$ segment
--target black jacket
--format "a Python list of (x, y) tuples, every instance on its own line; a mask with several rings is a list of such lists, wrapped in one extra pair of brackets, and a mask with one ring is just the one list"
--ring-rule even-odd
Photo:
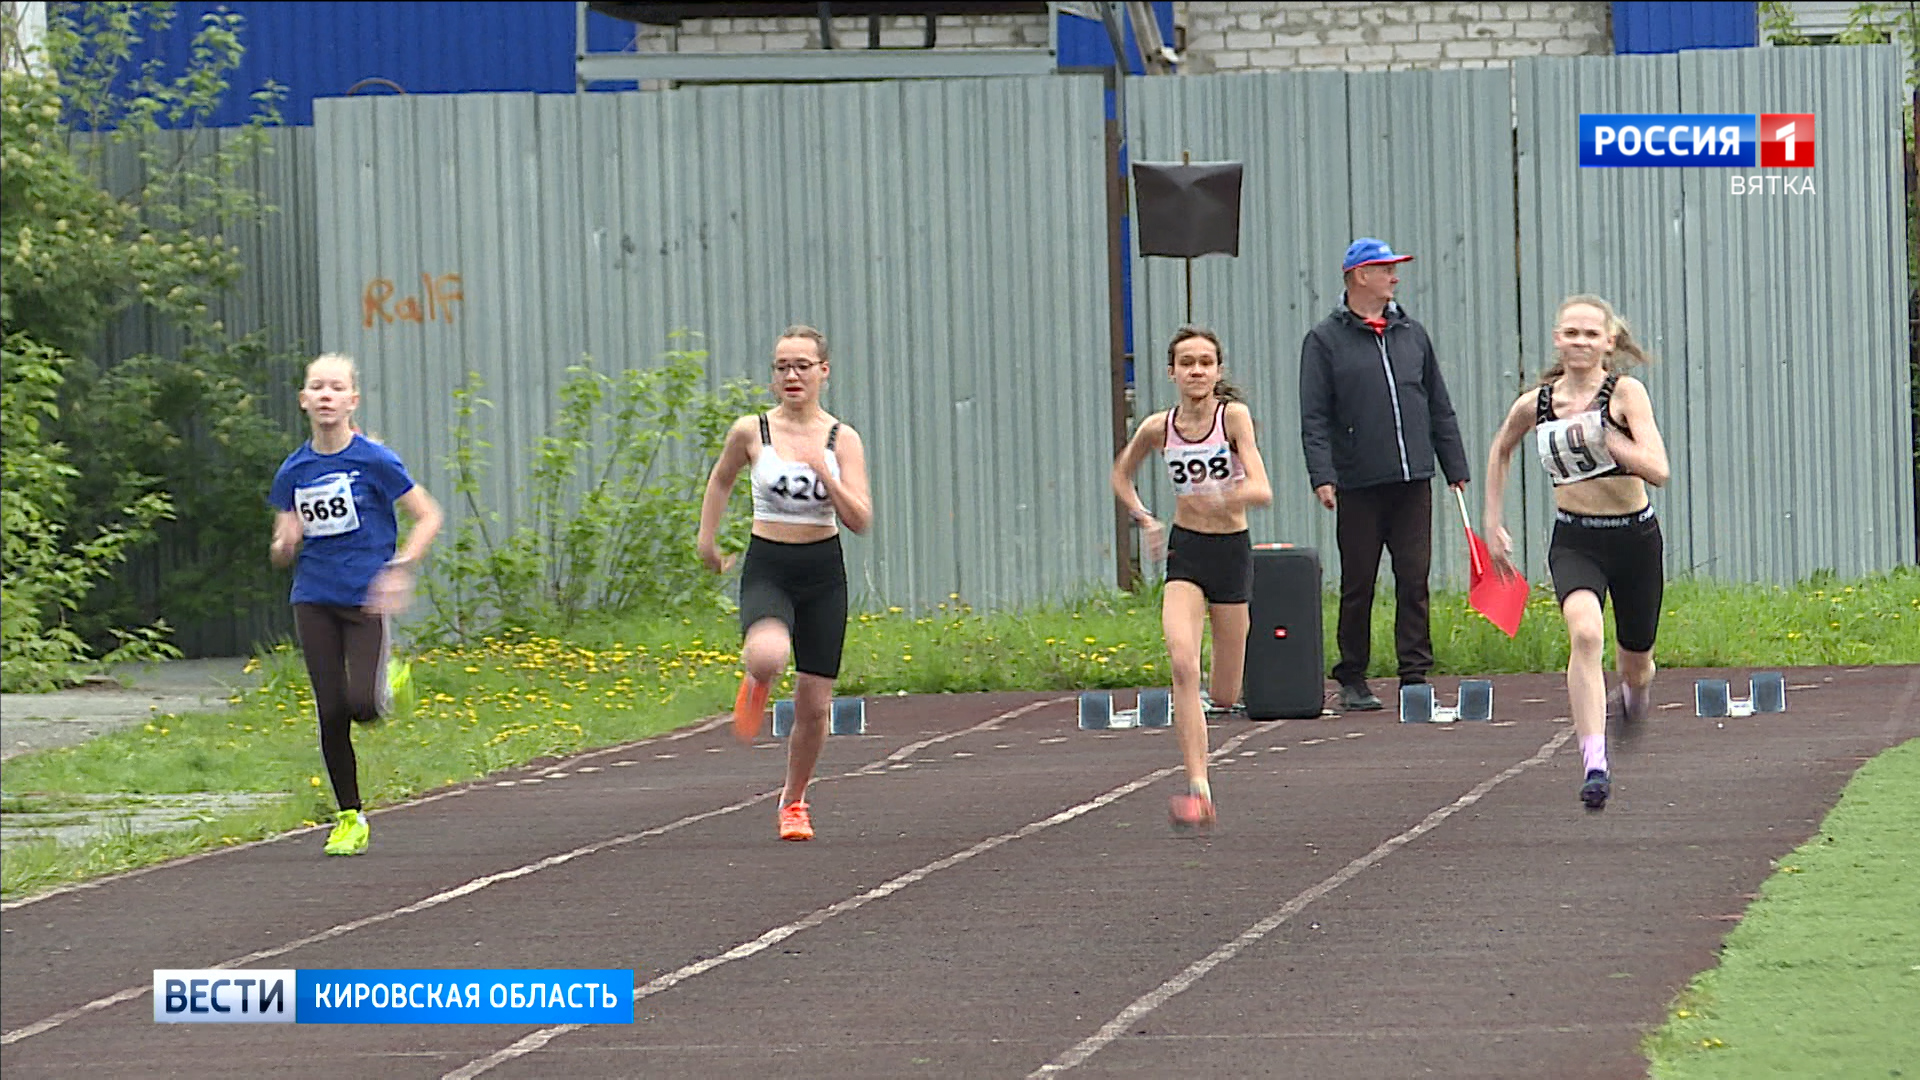
[(1339, 306), (1307, 334), (1302, 345), (1300, 376), (1302, 443), (1311, 487), (1331, 484), (1342, 490), (1432, 478), (1436, 453), (1449, 484), (1471, 479), (1457, 420), (1426, 330), (1392, 302), (1385, 311), (1387, 326), (1378, 334), (1346, 306), (1344, 295)]

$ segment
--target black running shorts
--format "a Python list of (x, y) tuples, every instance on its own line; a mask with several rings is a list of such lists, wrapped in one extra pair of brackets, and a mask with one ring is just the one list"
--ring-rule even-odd
[(1249, 532), (1245, 530), (1224, 534), (1195, 532), (1176, 525), (1172, 527), (1168, 541), (1166, 581), (1188, 581), (1199, 587), (1209, 604), (1239, 604), (1251, 601), (1253, 567)]
[(763, 619), (774, 618), (789, 630), (796, 671), (831, 679), (837, 677), (842, 657), (848, 610), (848, 590), (841, 545), (838, 536), (807, 543), (784, 543), (753, 536), (746, 552), (740, 582), (739, 611), (742, 633)]
[(1651, 651), (1655, 643), (1664, 589), (1663, 537), (1651, 504), (1638, 514), (1615, 517), (1598, 517), (1558, 511), (1549, 549), (1549, 566), (1559, 603), (1578, 590), (1593, 591), (1604, 607), (1610, 595), (1615, 607), (1616, 640), (1621, 649), (1638, 652)]

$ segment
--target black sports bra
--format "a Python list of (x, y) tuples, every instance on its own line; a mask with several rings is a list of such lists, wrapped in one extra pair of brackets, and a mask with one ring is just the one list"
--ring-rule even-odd
[[(1612, 416), (1610, 409), (1611, 397), (1619, 378), (1618, 373), (1608, 373), (1593, 400), (1591, 411), (1599, 411), (1603, 425), (1612, 427), (1630, 437), (1630, 432), (1626, 425)], [(1543, 383), (1539, 389), (1536, 411), (1536, 426), (1557, 419), (1553, 404), (1553, 383)], [(1607, 476), (1632, 475), (1617, 465), (1588, 479), (1594, 479)]]

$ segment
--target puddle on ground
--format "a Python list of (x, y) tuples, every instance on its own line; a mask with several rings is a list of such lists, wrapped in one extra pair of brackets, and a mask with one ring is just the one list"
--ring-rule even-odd
[(52, 839), (64, 844), (77, 844), (101, 837), (125, 833), (150, 834), (188, 829), (235, 812), (269, 806), (288, 797), (280, 793), (222, 793), (202, 792), (181, 794), (140, 794), (130, 793), (34, 795), (6, 795), (0, 809), (0, 847), (9, 848), (37, 840)]

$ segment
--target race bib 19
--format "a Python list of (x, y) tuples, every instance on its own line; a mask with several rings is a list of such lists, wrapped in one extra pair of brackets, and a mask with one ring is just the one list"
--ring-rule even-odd
[(304, 536), (308, 538), (335, 536), (355, 531), (361, 526), (353, 496), (350, 477), (345, 473), (336, 473), (311, 486), (296, 488), (294, 492), (294, 510), (300, 514)]
[(1555, 485), (1566, 484), (1588, 479), (1612, 470), (1616, 464), (1606, 447), (1601, 414), (1596, 410), (1540, 424), (1536, 431), (1538, 456)]

